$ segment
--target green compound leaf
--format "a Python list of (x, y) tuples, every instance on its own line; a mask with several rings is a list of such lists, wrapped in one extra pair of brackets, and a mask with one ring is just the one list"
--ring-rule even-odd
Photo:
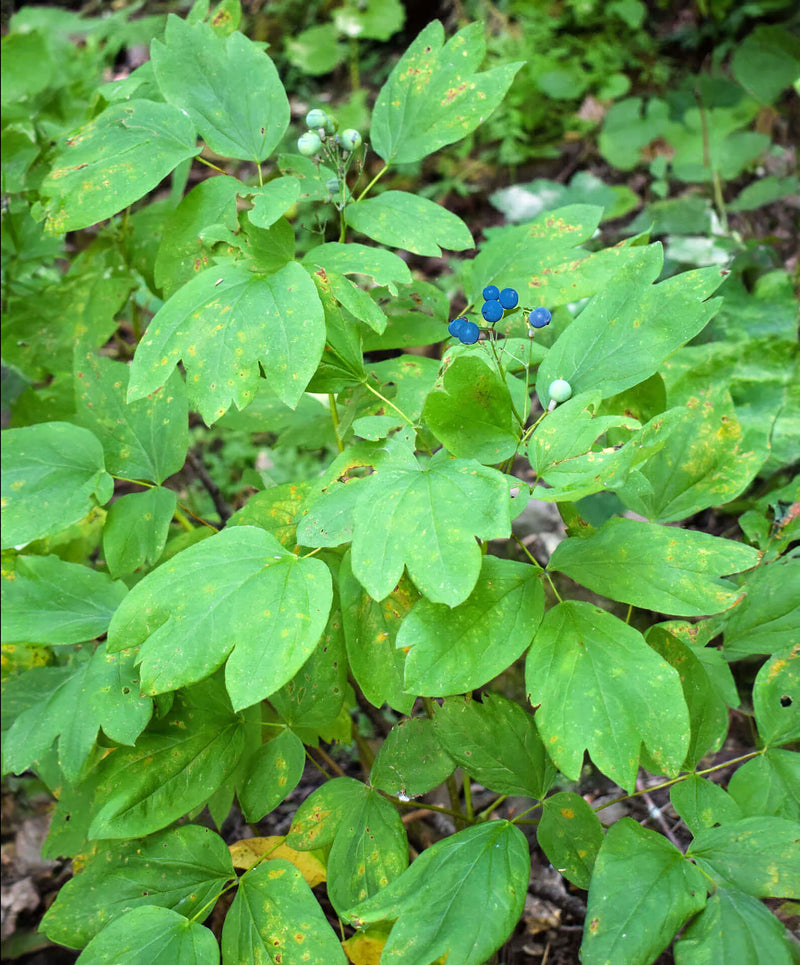
[(555, 549), (547, 568), (561, 572), (594, 591), (615, 600), (669, 614), (696, 616), (720, 612), (735, 602), (739, 592), (722, 575), (746, 570), (756, 565), (761, 554), (752, 547), (703, 533), (614, 516), (590, 537), (566, 539)]
[(548, 402), (547, 390), (552, 381), (559, 378), (568, 380), (575, 395), (590, 388), (600, 390), (605, 399), (645, 380), (655, 372), (667, 356), (702, 330), (721, 304), (719, 299), (707, 300), (722, 282), (723, 276), (718, 268), (705, 268), (676, 275), (657, 285), (651, 284), (661, 269), (661, 257), (650, 264), (622, 268), (559, 337), (540, 366), (537, 379), (537, 391), (543, 406)]
[(168, 908), (144, 906), (127, 911), (112, 922), (89, 943), (79, 957), (80, 965), (106, 965), (112, 961), (117, 965), (140, 965), (142, 950), (146, 948), (149, 965), (219, 965), (219, 947), (214, 933), (209, 929)]
[(450, 360), (435, 388), (428, 393), (422, 416), (424, 422), (450, 452), (459, 457), (471, 457), (485, 464), (498, 464), (515, 453), (520, 437), (519, 422), (514, 416), (509, 390), (493, 368), (489, 368), (480, 358), (465, 355)]
[(651, 627), (645, 635), (647, 643), (658, 653), (679, 673), (685, 700), (690, 714), (691, 737), (684, 766), (687, 770), (694, 769), (707, 753), (720, 749), (728, 733), (729, 719), (728, 707), (715, 686), (704, 664), (694, 650), (661, 627)]
[(87, 227), (112, 216), (144, 196), (183, 161), (198, 154), (194, 125), (186, 114), (170, 104), (135, 99), (113, 104), (87, 125), (61, 143), (53, 168), (39, 189), (45, 201), (47, 232), (57, 235)]
[(386, 316), (368, 292), (364, 291), (343, 275), (339, 275), (335, 272), (326, 272), (327, 280), (330, 286), (331, 293), (338, 303), (355, 317), (364, 322), (372, 328), (374, 332), (380, 334), (385, 330), (387, 323)]
[(684, 519), (706, 508), (727, 503), (739, 495), (752, 480), (763, 464), (768, 454), (766, 442), (755, 445), (753, 435), (745, 436), (726, 386), (718, 386), (689, 399), (686, 405), (687, 417), (674, 426), (661, 450), (653, 455), (639, 471), (653, 489), (650, 493), (624, 488), (618, 490), (620, 497), (627, 506), (651, 521), (665, 523)]
[(341, 915), (345, 909), (382, 891), (405, 870), (408, 863), (408, 845), (403, 824), (395, 808), (375, 790), (351, 778), (336, 778), (313, 792), (296, 812), (286, 844), (294, 849), (304, 851), (331, 846), (327, 867), (328, 895), (335, 910)]
[(353, 575), (351, 565), (351, 554), (348, 550), (339, 569), (339, 588), (348, 661), (354, 677), (365, 696), (375, 707), (381, 707), (385, 703), (400, 713), (409, 714), (415, 701), (415, 695), (406, 693), (404, 682), (406, 654), (395, 646), (396, 636), (403, 621), (420, 594), (405, 575), (394, 590), (381, 603), (373, 600)]
[(441, 205), (422, 197), (405, 192), (389, 190), (376, 197), (348, 205), (344, 210), (345, 221), (357, 231), (380, 243), (425, 256), (442, 257), (442, 247), (452, 251), (460, 251), (474, 247), (474, 239), (463, 220)]
[(335, 242), (316, 246), (304, 256), (303, 263), (308, 266), (315, 266), (342, 275), (356, 274), (371, 277), (377, 285), (386, 285), (393, 296), (397, 294), (397, 284), (411, 284), (412, 278), (408, 266), (398, 255), (380, 248), (353, 243), (342, 243)]
[(104, 505), (113, 495), (113, 480), (105, 470), (102, 445), (96, 436), (86, 429), (64, 422), (48, 422), (3, 431), (2, 516), (2, 548), (22, 547), (34, 540), (54, 535), (82, 519), (97, 505)]
[(338, 939), (302, 874), (293, 864), (280, 858), (274, 858), (247, 871), (239, 880), (237, 894), (226, 916), (222, 932), (222, 952), (224, 961), (252, 965), (283, 962), (287, 965), (346, 965), (347, 960)]
[(464, 601), (476, 585), (480, 572), (482, 555), (475, 537), (482, 539), (506, 537), (510, 534), (509, 495), (507, 482), (501, 474), (472, 460), (454, 460), (443, 449), (423, 468), (388, 470), (377, 473), (367, 480), (356, 507), (352, 552), (352, 571), (374, 600), (383, 600), (399, 582), (405, 565), (413, 582), (429, 601), (453, 607)]
[(597, 855), (603, 842), (604, 832), (598, 816), (588, 803), (578, 794), (570, 792), (560, 792), (546, 798), (537, 831), (538, 843), (553, 866), (573, 884), (588, 891)]
[(453, 608), (425, 597), (418, 601), (403, 622), (398, 633), (396, 646), (406, 651), (405, 688), (411, 693), (429, 696), (444, 696), (462, 693), (483, 685), (507, 668), (524, 652), (541, 622), (544, 610), (544, 594), (538, 569), (524, 563), (484, 556), (476, 585), (467, 599)]
[(385, 290), (375, 293), (379, 306), (386, 318), (385, 331), (379, 335), (374, 332), (364, 332), (364, 351), (397, 348), (406, 349), (413, 346), (426, 346), (439, 341), (446, 337), (449, 307), (447, 295), (426, 281), (414, 280), (410, 284), (401, 286), (395, 298)]
[(58, 679), (30, 671), (41, 694), (15, 720), (3, 743), (3, 769), (19, 773), (43, 759), (57, 738), (58, 764), (69, 782), (77, 782), (96, 740), (100, 726), (113, 741), (132, 745), (147, 725), (152, 713), (152, 700), (139, 695), (138, 676), (134, 667), (135, 654), (129, 651), (116, 655), (108, 655), (102, 643), (90, 658), (76, 661), (69, 674)]
[(349, 909), (343, 918), (357, 927), (370, 922), (395, 920), (381, 958), (387, 962), (400, 961), (405, 965), (427, 965), (442, 956), (461, 965), (482, 965), (507, 939), (523, 911), (530, 869), (528, 845), (521, 831), (507, 821), (490, 821), (459, 832), (427, 848), (398, 879), (369, 900)]
[(480, 784), (498, 793), (543, 798), (555, 779), (557, 770), (547, 756), (531, 715), (516, 703), (498, 694), (485, 694), (481, 702), (469, 699), (455, 698), (445, 700), (435, 713), (434, 722), (439, 740), (452, 759)]
[(609, 829), (598, 854), (589, 889), (587, 913), (581, 950), (581, 961), (586, 965), (648, 965), (654, 961), (684, 923), (704, 907), (706, 900), (706, 886), (704, 876), (662, 835), (641, 827), (630, 818), (623, 818)]
[(724, 654), (729, 661), (756, 654), (768, 654), (791, 646), (800, 637), (800, 559), (785, 557), (757, 567), (739, 587), (746, 594), (736, 607), (716, 618), (723, 632)]
[(117, 748), (101, 762), (93, 776), (96, 783), (90, 813), (89, 838), (115, 839), (145, 836), (162, 829), (196, 808), (202, 807), (235, 773), (248, 741), (245, 718), (233, 714), (219, 680), (206, 680), (200, 685), (178, 695), (170, 712), (139, 737), (135, 747)]
[(153, 566), (160, 558), (164, 550), (177, 500), (175, 492), (161, 487), (154, 487), (144, 491), (127, 494), (116, 499), (110, 507), (103, 531), (103, 549), (109, 572), (115, 577), (131, 573), (142, 566)]
[(732, 777), (728, 786), (728, 792), (741, 808), (743, 816), (771, 815), (800, 822), (800, 753), (771, 747), (758, 756), (739, 767)]
[(218, 37), (205, 23), (190, 24), (171, 14), (167, 21), (164, 44), (158, 40), (152, 41), (151, 54), (156, 78), (164, 99), (190, 118), (212, 151), (224, 157), (261, 162), (271, 153), (285, 135), (290, 117), (289, 103), (275, 67), (268, 55), (238, 31), (225, 38)]
[(116, 613), (109, 630), (110, 651), (139, 646), (143, 691), (151, 695), (168, 692), (206, 678), (226, 661), (225, 683), (236, 710), (247, 707), (275, 692), (288, 681), (309, 657), (324, 630), (332, 600), (330, 571), (321, 560), (298, 558), (283, 548), (269, 533), (255, 527), (239, 526), (221, 532), (182, 551), (138, 582)]
[(483, 24), (473, 22), (460, 31), (444, 45), (444, 27), (435, 19), (419, 34), (396, 65), (378, 95), (372, 117), (370, 136), (371, 147), (388, 163), (408, 163), (417, 161), (446, 145), (462, 139), (478, 127), (500, 104), (522, 63), (512, 63), (481, 73), (477, 73), (485, 51)]
[(649, 647), (639, 632), (611, 614), (586, 602), (568, 601), (557, 605), (547, 612), (528, 653), (526, 665), (526, 685), (532, 704), (541, 705), (536, 715), (537, 727), (550, 757), (571, 780), (579, 779), (585, 749), (600, 770), (630, 792), (634, 788), (642, 742), (667, 773), (677, 773), (685, 758), (690, 736), (689, 718), (678, 673)]
[(278, 806), (296, 787), (303, 773), (305, 762), (305, 750), (302, 742), (288, 727), (257, 750), (247, 763), (247, 777), (238, 791), (238, 799), (247, 822), (251, 823), (259, 821)]
[(393, 795), (402, 795), (405, 799), (423, 794), (442, 783), (455, 769), (456, 764), (443, 747), (433, 721), (429, 719), (404, 719), (394, 726), (387, 736), (378, 753), (370, 773), (370, 785)]
[(784, 926), (760, 901), (736, 889), (719, 888), (708, 899), (705, 909), (688, 926), (674, 947), (675, 965), (791, 965), (795, 962)]
[(76, 358), (75, 373), (77, 422), (94, 433), (103, 445), (107, 469), (113, 474), (160, 483), (183, 467), (188, 447), (188, 405), (185, 385), (179, 373), (173, 373), (160, 389), (147, 397), (131, 403), (125, 402), (130, 369), (127, 364), (90, 353), (78, 352)]
[(285, 404), (294, 407), (298, 403), (321, 358), (325, 340), (324, 313), (313, 283), (301, 265), (290, 262), (270, 276), (255, 275), (240, 264), (226, 263), (205, 271), (178, 290), (154, 317), (138, 347), (131, 369), (128, 402), (139, 400), (162, 386), (179, 360), (185, 363), (190, 406), (198, 410), (209, 425), (221, 417), (234, 402), (240, 410), (252, 401), (259, 382), (261, 364), (271, 387)]
[(19, 556), (14, 562), (13, 570), (3, 570), (2, 587), (2, 635), (4, 644), (23, 643), (59, 645), (79, 643), (94, 639), (106, 632), (113, 613), (127, 593), (125, 583), (112, 581), (108, 575), (81, 565), (65, 562), (55, 555), (43, 556)]
[(717, 784), (693, 774), (686, 779), (675, 784), (670, 789), (670, 799), (674, 809), (683, 820), (694, 836), (703, 830), (718, 825), (733, 823), (741, 819), (743, 815), (740, 807), (734, 798)]
[(734, 886), (755, 897), (800, 898), (800, 836), (797, 822), (771, 816), (746, 818), (736, 822), (703, 830), (697, 835), (687, 851), (687, 857), (691, 857), (708, 874), (723, 887)]
[(777, 653), (760, 668), (753, 689), (753, 703), (759, 736), (767, 747), (800, 740), (800, 643), (796, 643), (792, 648)]
[(212, 904), (235, 874), (229, 850), (222, 839), (209, 829), (188, 825), (163, 832), (143, 840), (128, 841), (104, 847), (88, 857), (84, 869), (64, 885), (42, 921), (41, 930), (53, 941), (71, 948), (82, 948), (108, 924), (129, 910), (141, 906), (157, 906), (172, 909), (188, 919)]
[[(310, 482), (280, 484), (254, 494), (240, 510), (233, 514), (228, 521), (227, 526), (245, 525), (261, 527), (272, 534), (286, 549), (293, 549), (297, 545), (295, 520), (310, 489)], [(254, 412), (251, 407), (247, 414)]]

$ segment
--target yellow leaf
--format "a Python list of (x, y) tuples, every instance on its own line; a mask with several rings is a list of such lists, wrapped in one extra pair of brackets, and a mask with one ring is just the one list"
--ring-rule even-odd
[(229, 848), (235, 869), (246, 870), (252, 867), (261, 859), (271, 860), (277, 858), (281, 858), (290, 862), (300, 871), (307, 884), (312, 888), (326, 880), (325, 866), (315, 852), (299, 852), (285, 845), (285, 836), (268, 836), (270, 837), (244, 839), (233, 843)]

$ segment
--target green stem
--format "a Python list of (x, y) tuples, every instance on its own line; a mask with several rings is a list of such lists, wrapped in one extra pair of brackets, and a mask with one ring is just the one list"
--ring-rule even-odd
[(180, 509), (176, 506), (174, 513), (174, 517), (183, 529), (188, 532), (192, 532), (195, 528)]
[(209, 161), (198, 155), (195, 159), (222, 174), (227, 174), (223, 169)]
[(400, 409), (393, 403), (370, 385), (368, 381), (364, 381), (362, 384), (371, 392), (398, 413), (411, 427), (415, 427), (415, 423)]
[(387, 161), (384, 166), (373, 178), (364, 189), (356, 200), (358, 201), (362, 200), (375, 184), (385, 173), (389, 168), (389, 164)]
[(471, 790), (471, 777), (464, 771), (463, 782), (463, 789), (466, 815), (469, 822), (474, 822), (474, 811)]
[(340, 453), (344, 451), (344, 445), (339, 432), (339, 425), (340, 425), (336, 400), (334, 393), (328, 393), (328, 397), (332, 423), (337, 446)]
[(763, 754), (763, 750), (757, 750), (702, 770), (690, 772), (648, 788), (618, 797), (593, 809), (598, 812), (616, 803), (623, 802), (646, 793), (651, 793), (656, 790), (663, 789), (687, 779), (692, 776), (701, 776), (748, 760), (756, 756)]
[(548, 571), (544, 568), (539, 563), (528, 550), (524, 544), (516, 535), (512, 533), (512, 537), (516, 543), (517, 543), (533, 565), (534, 565), (540, 570), (547, 579), (555, 596), (559, 602), (563, 602), (561, 597)]

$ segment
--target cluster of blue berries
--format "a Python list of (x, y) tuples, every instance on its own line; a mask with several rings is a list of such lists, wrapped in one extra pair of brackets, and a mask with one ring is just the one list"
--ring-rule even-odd
[(483, 291), (484, 303), (481, 310), (481, 314), (486, 321), (493, 324), (500, 320), (506, 311), (510, 311), (516, 308), (519, 302), (518, 292), (511, 288), (506, 288), (501, 291), (495, 285), (488, 285)]
[[(512, 288), (499, 289), (496, 285), (488, 285), (483, 290), (484, 303), (481, 309), (481, 315), (486, 322), (493, 325), (502, 319), (506, 313), (516, 310), (519, 304), (519, 294)], [(478, 341), (480, 333), (478, 325), (462, 316), (451, 321), (448, 326), (448, 332), (464, 344), (471, 345)], [(542, 328), (549, 324), (552, 317), (548, 308), (540, 307), (532, 310), (522, 309), (528, 313), (526, 320), (529, 326), (529, 336), (533, 336), (533, 330)]]

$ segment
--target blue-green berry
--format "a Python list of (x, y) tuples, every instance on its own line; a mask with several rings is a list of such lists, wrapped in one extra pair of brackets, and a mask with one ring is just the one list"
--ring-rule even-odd
[(519, 297), (517, 291), (511, 288), (505, 288), (499, 294), (499, 302), (503, 309), (510, 310), (514, 309), (517, 305), (519, 301)]
[(551, 313), (547, 308), (539, 307), (530, 313), (528, 320), (529, 325), (535, 328), (542, 328), (549, 324), (551, 320)]
[(572, 395), (572, 388), (566, 380), (560, 379), (555, 379), (550, 385), (548, 391), (549, 398), (554, 401), (559, 403), (567, 401)]
[(340, 182), (338, 178), (334, 177), (326, 180), (326, 188), (330, 196), (334, 196), (338, 195), (340, 191)]
[(448, 326), (448, 331), (450, 335), (460, 339), (465, 325), (469, 324), (467, 319), (464, 317), (458, 317), (450, 322)]
[(466, 345), (474, 344), (479, 340), (480, 330), (478, 325), (470, 321), (465, 321), (459, 336), (461, 342)]
[(299, 138), (297, 144), (298, 149), (301, 154), (306, 157), (311, 157), (318, 153), (321, 148), (322, 143), (318, 135), (312, 131), (308, 131)]
[(320, 109), (312, 109), (306, 116), (305, 120), (308, 128), (315, 131), (320, 128), (326, 129), (329, 121), (329, 117), (325, 111)]
[(483, 298), (487, 301), (498, 300), (500, 296), (500, 292), (496, 285), (490, 285), (485, 287), (483, 291)]
[(351, 152), (357, 149), (362, 143), (362, 138), (359, 132), (353, 129), (347, 129), (339, 135), (339, 142), (344, 150)]
[(492, 324), (500, 320), (503, 316), (503, 308), (499, 301), (489, 300), (484, 303), (481, 310), (481, 314), (486, 321)]

